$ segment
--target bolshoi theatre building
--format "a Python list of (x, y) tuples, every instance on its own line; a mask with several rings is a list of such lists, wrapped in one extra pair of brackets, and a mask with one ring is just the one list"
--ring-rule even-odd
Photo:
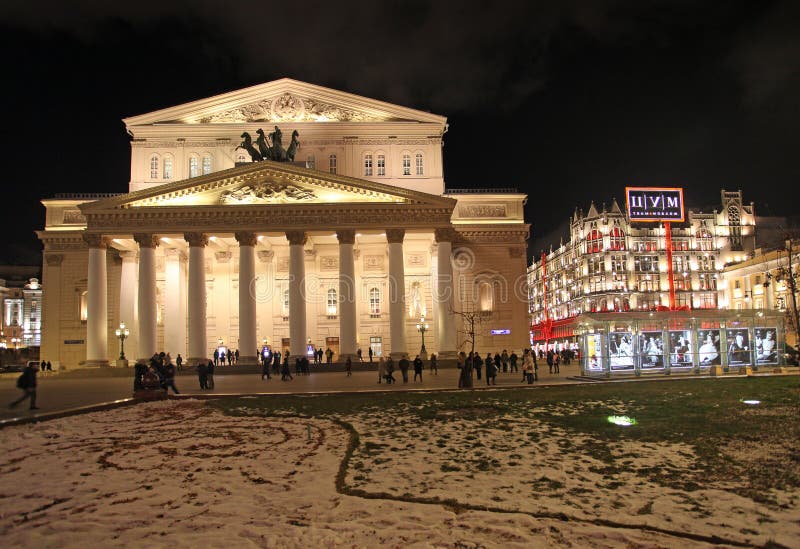
[(161, 351), (183, 356), (188, 365), (207, 359), (217, 350), (239, 350), (241, 363), (253, 363), (265, 347), (295, 356), (331, 348), (335, 361), (357, 353), (413, 357), (423, 349), (445, 359), (469, 348), (471, 336), (462, 312), (475, 317), (475, 348), (482, 353), (517, 350), (530, 344), (526, 276), (526, 243), (530, 230), (522, 215), (526, 196), (493, 180), (482, 189), (448, 189), (443, 176), (442, 146), (448, 127), (444, 117), (285, 78), (123, 120), (131, 139), (130, 184), (127, 194), (62, 194), (41, 201), (46, 209), (45, 228), (37, 233), (44, 245), (41, 357), (62, 368), (116, 364), (121, 346), (116, 333), (122, 322), (130, 333), (123, 343), (127, 359), (143, 359)]

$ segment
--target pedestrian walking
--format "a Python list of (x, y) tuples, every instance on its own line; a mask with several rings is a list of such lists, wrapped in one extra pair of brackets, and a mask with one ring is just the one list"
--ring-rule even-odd
[(35, 410), (40, 409), (36, 406), (37, 386), (36, 376), (38, 369), (38, 363), (35, 368), (29, 363), (18, 378), (16, 383), (17, 387), (23, 391), (23, 395), (18, 399), (9, 404), (9, 408), (14, 408), (26, 399), (30, 399), (29, 410)]
[(347, 357), (345, 364), (345, 369), (347, 378), (352, 376), (352, 363), (350, 357)]
[(410, 367), (410, 363), (407, 357), (407, 355), (403, 355), (399, 362), (399, 368), (400, 368), (403, 380), (403, 384), (408, 382), (408, 372)]
[(370, 365), (373, 361), (373, 351), (372, 347), (370, 347), (368, 349), (368, 353)]
[(473, 362), (472, 366), (476, 372), (476, 379), (481, 381), (481, 376), (483, 361), (478, 353), (476, 352), (473, 357)]
[(196, 367), (196, 371), (198, 375), (198, 380), (201, 391), (207, 388), (207, 381), (208, 365), (214, 366), (210, 360), (207, 365), (206, 363), (201, 361)]
[(183, 358), (180, 353), (179, 353), (176, 358), (176, 362), (177, 370), (180, 371), (182, 370)]
[(510, 371), (511, 373), (518, 372), (518, 367), (517, 363), (519, 358), (517, 354), (512, 350), (511, 354), (509, 355)]
[(499, 368), (498, 367), (498, 361), (487, 362), (486, 371), (486, 385), (496, 385), (496, 379)]
[(435, 354), (431, 354), (429, 361), (430, 363), (430, 369), (432, 374), (434, 375), (438, 375), (438, 373), (437, 358)]
[(394, 379), (393, 374), (395, 367), (391, 355), (386, 361), (386, 380), (387, 384), (391, 384), (396, 382), (395, 377)]
[(47, 368), (47, 372), (50, 373), (53, 371), (51, 362), (48, 360), (46, 364)]
[(168, 391), (171, 387), (175, 394), (180, 394), (175, 384), (175, 380), (176, 370), (175, 366), (170, 362), (165, 366), (165, 373), (164, 388)]
[(502, 372), (505, 373), (508, 371), (509, 356), (507, 352), (508, 351), (504, 349), (502, 352), (501, 356), (502, 366)]
[(207, 379), (206, 388), (212, 390), (215, 388), (214, 378), (215, 366), (213, 363), (209, 362), (207, 369)]
[(553, 363), (554, 369), (554, 373), (558, 375), (560, 372), (560, 364), (561, 358), (560, 354), (555, 354), (554, 359), (554, 365)]
[(287, 352), (284, 358), (281, 369), (281, 381), (287, 381), (287, 377), (289, 380), (293, 380), (293, 376), (291, 374), (289, 366), (289, 358), (290, 356), (288, 352)]
[(269, 380), (271, 379), (270, 370), (270, 357), (264, 357), (262, 361), (262, 374), (261, 378), (263, 382), (265, 376)]
[(416, 382), (418, 376), (420, 382), (422, 382), (422, 378), (423, 362), (419, 355), (416, 355), (413, 363), (414, 371), (414, 382)]
[[(385, 381), (386, 375), (386, 366), (384, 358), (382, 355), (379, 359), (378, 372), (378, 384), (381, 384), (384, 379)], [(370, 350), (370, 359), (371, 357), (371, 348)]]
[(357, 349), (357, 354), (358, 362), (361, 364), (363, 364), (363, 359), (361, 347)]

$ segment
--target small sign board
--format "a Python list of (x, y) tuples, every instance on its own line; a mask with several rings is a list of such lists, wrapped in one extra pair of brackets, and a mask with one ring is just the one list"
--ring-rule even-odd
[(84, 344), (86, 340), (80, 339), (78, 340), (64, 340), (64, 344), (67, 345), (77, 345)]
[(494, 329), (490, 331), (491, 335), (510, 335), (511, 331), (510, 329)]
[(626, 187), (626, 196), (627, 212), (631, 221), (648, 222), (684, 222), (684, 211), (683, 188), (642, 187)]

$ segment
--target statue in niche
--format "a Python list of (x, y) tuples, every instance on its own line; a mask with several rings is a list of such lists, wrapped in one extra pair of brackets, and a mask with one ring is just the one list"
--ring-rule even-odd
[(247, 151), (250, 155), (251, 161), (256, 162), (260, 161), (263, 159), (261, 154), (256, 150), (252, 143), (252, 138), (248, 132), (244, 132), (241, 136), (243, 139), (242, 143), (237, 147), (237, 149), (241, 148)]

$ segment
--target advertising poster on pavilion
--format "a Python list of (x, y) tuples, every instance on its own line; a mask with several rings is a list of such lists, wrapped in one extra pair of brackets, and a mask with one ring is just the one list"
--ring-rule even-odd
[(702, 330), (698, 331), (698, 355), (699, 365), (707, 367), (721, 364), (720, 347), (720, 330), (716, 329), (711, 329), (707, 330)]
[(756, 364), (772, 365), (778, 364), (777, 345), (777, 327), (755, 327), (755, 340), (754, 347), (756, 354)]
[(746, 365), (751, 363), (751, 350), (748, 330), (745, 328), (727, 329), (727, 342), (728, 364), (732, 366)]
[(663, 339), (661, 331), (643, 331), (639, 333), (639, 341), (638, 350), (640, 361), (640, 369), (655, 369), (664, 367), (664, 358)]
[(592, 371), (603, 371), (602, 348), (602, 337), (598, 334), (587, 334), (586, 339), (586, 354), (587, 358), (586, 365), (586, 369)]
[(609, 361), (611, 370), (631, 370), (634, 368), (633, 343), (633, 337), (631, 332), (612, 332), (608, 334), (609, 342)]
[(669, 332), (670, 344), (670, 364), (672, 368), (691, 367), (694, 365), (693, 355), (692, 332), (689, 330), (674, 330)]

